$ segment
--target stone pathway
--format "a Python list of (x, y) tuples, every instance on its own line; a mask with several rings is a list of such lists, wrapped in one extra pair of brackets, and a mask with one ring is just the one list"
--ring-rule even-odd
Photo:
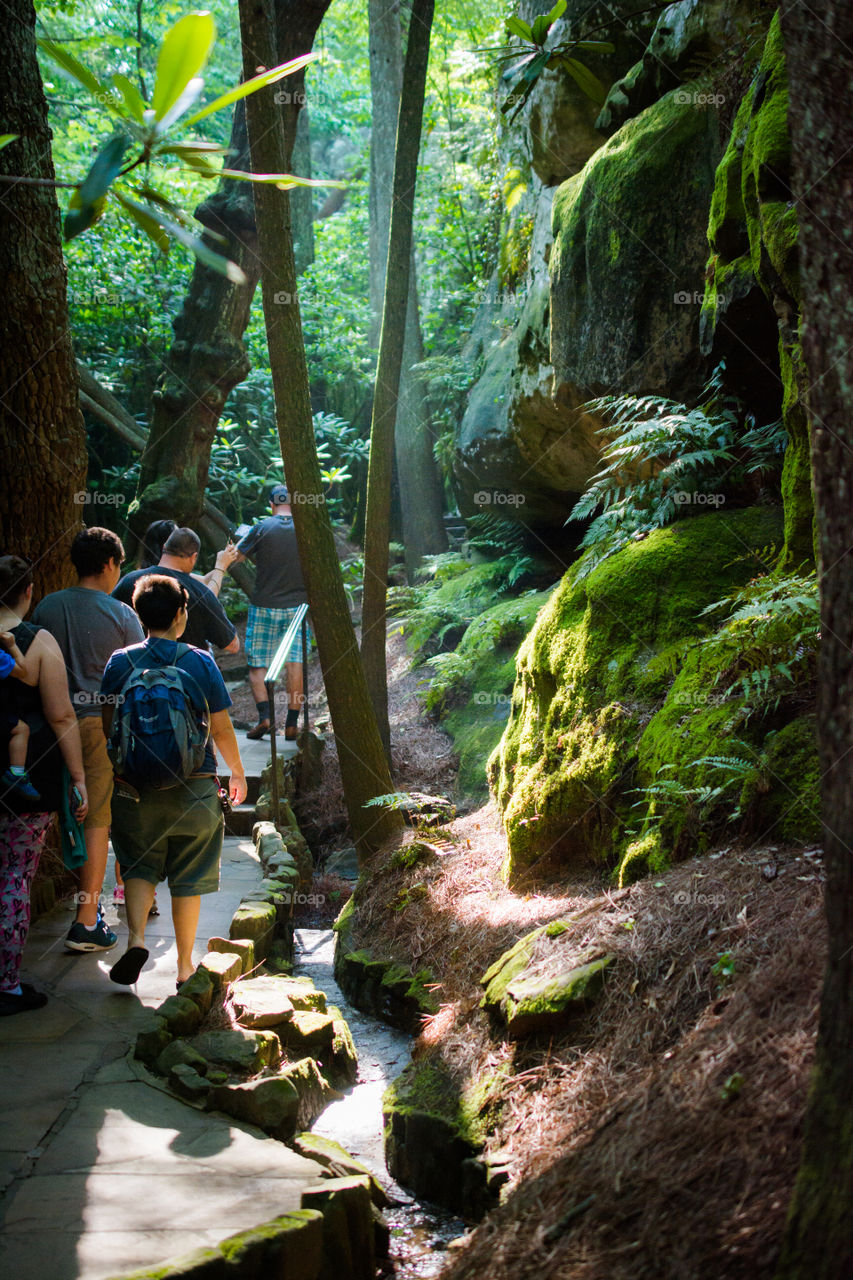
[[(125, 935), (124, 912), (109, 908), (108, 917), (120, 936), (113, 953), (74, 956), (64, 953), (61, 943), (73, 917), (64, 904), (32, 926), (23, 975), (51, 997), (45, 1009), (0, 1020), (0, 1224), (0, 1275), (24, 1280), (100, 1280), (195, 1249), (299, 1206), (303, 1188), (318, 1183), (317, 1165), (246, 1125), (181, 1104), (126, 1053), (146, 1012), (174, 992), (176, 958), (166, 886), (157, 895), (163, 915), (151, 920), (146, 938), (152, 955), (134, 993), (110, 983), (106, 972), (122, 949)], [(260, 870), (250, 841), (229, 839), (224, 846), (221, 892), (203, 898), (196, 954), (200, 959), (207, 937), (227, 932), (232, 914), (244, 892), (260, 881)]]

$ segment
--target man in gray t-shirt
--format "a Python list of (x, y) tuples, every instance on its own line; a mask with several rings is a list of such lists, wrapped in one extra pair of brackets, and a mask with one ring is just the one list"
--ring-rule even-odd
[[(257, 708), (258, 722), (246, 735), (255, 740), (270, 730), (270, 709), (265, 686), (267, 671), (299, 605), (307, 601), (287, 487), (279, 484), (274, 486), (270, 498), (272, 514), (256, 524), (237, 545), (237, 563), (250, 559), (256, 564), (256, 581), (250, 604), (246, 635), (246, 649), (250, 683)], [(303, 701), (303, 645), (300, 633), (290, 647), (285, 665), (288, 706), (285, 734), (288, 739), (296, 739), (299, 711)]]
[(77, 534), (71, 548), (71, 558), (78, 575), (78, 585), (49, 595), (38, 604), (32, 621), (55, 637), (65, 660), (72, 703), (77, 713), (90, 809), (83, 825), (88, 859), (80, 869), (77, 917), (66, 939), (66, 949), (77, 952), (104, 951), (115, 945), (116, 937), (100, 917), (98, 905), (107, 863), (113, 776), (102, 725), (100, 688), (104, 667), (114, 651), (144, 641), (144, 633), (134, 609), (110, 596), (120, 577), (124, 551), (120, 538), (107, 528), (88, 528)]

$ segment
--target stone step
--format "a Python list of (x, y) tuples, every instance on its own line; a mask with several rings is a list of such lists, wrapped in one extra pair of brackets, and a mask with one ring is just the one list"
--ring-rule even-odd
[(230, 813), (226, 815), (225, 828), (227, 835), (243, 837), (250, 837), (255, 823), (257, 821), (254, 802), (248, 802), (234, 807)]

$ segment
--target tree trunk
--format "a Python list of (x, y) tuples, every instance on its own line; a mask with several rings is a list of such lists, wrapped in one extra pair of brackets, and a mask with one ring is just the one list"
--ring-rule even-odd
[(853, 872), (853, 458), (853, 255), (851, 251), (850, 208), (853, 195), (853, 121), (848, 104), (853, 74), (853, 12), (846, 0), (827, 0), (818, 12), (793, 4), (781, 16), (787, 49), (790, 95), (789, 121), (794, 159), (794, 191), (800, 217), (803, 294), (803, 350), (810, 381), (808, 402), (813, 421), (812, 457), (819, 536), (822, 636), (819, 676), (819, 723), (829, 955), (823, 988), (815, 1070), (805, 1118), (802, 1156), (777, 1275), (784, 1280), (838, 1280), (853, 1274)]
[[(393, 789), (362, 669), (349, 613), (329, 516), (323, 501), (323, 488), (315, 442), (292, 247), (288, 193), (269, 185), (258, 185), (254, 191), (262, 275), (264, 309), (282, 455), (293, 502), (293, 519), (333, 725), (349, 818), (361, 859), (367, 859), (386, 838), (402, 828), (399, 812), (363, 808), (366, 801)], [(247, 115), (253, 163), (256, 172), (281, 171), (286, 145), (280, 115), (269, 88), (247, 98)], [(256, 64), (271, 65), (275, 56), (269, 0), (239, 0), (246, 76)], [(285, 294), (292, 298), (290, 305), (278, 305), (275, 296)]]
[(412, 246), (413, 214), (431, 28), (434, 8), (433, 0), (413, 0), (402, 85), (395, 154), (394, 178), (382, 325), (374, 394), (368, 479), (365, 540), (364, 596), (362, 616), (362, 655), (367, 681), (386, 751), (390, 758), (390, 734), (388, 722), (386, 652), (386, 600), (388, 568), (392, 462), (394, 451), (394, 432), (404, 348)]
[[(0, 313), (0, 348), (3, 354), (3, 374), (0, 392), (0, 473), (4, 477), (0, 506), (0, 552), (26, 555), (33, 563), (37, 597), (66, 586), (73, 576), (67, 551), (85, 513), (86, 449), (83, 419), (78, 405), (76, 373), (70, 338), (59, 213), (55, 191), (50, 186), (0, 183), (0, 279), (3, 285), (3, 304)], [(3, 131), (18, 134), (18, 139), (0, 151), (0, 174), (54, 180), (46, 103), (36, 56), (34, 7), (31, 0), (9, 0), (4, 19), (4, 35), (0, 45), (0, 119)]]
[(395, 452), (400, 495), (407, 574), (411, 580), (425, 555), (442, 553), (448, 547), (443, 517), (443, 489), (433, 449), (434, 439), (430, 421), (429, 404), (423, 378), (412, 368), (424, 360), (423, 342), (420, 324), (417, 283), (413, 255), (408, 303), (403, 362), (395, 435)]
[[(181, 524), (196, 524), (202, 509), (213, 441), (228, 394), (248, 375), (250, 364), (243, 339), (260, 273), (251, 185), (244, 182), (223, 179), (215, 193), (199, 207), (195, 214), (208, 230), (225, 238), (211, 244), (242, 267), (246, 282), (237, 285), (196, 261), (184, 306), (174, 322), (175, 337), (154, 402), (148, 445), (142, 460), (137, 497), (129, 512), (129, 523), (138, 536), (153, 519), (174, 518)], [(276, 61), (283, 62), (310, 50), (317, 30), (331, 0), (276, 0)], [(284, 124), (286, 146), (282, 171), (289, 170), (297, 134), (298, 115), (305, 100), (303, 69), (276, 85), (277, 106)], [(232, 129), (230, 167), (246, 170), (251, 168), (245, 118), (245, 101), (236, 106)]]
[[(443, 491), (434, 455), (425, 382), (412, 368), (424, 358), (419, 316), (416, 265), (413, 251), (410, 267), (410, 285), (395, 437), (395, 451), (407, 571), (411, 577), (424, 555), (439, 553), (448, 547), (443, 519)], [(372, 111), (371, 122), (370, 219), (370, 298), (374, 321), (370, 345), (378, 345), (385, 284), (397, 124), (402, 81), (402, 42), (398, 5), (388, 5), (382, 0), (369, 0)]]
[[(301, 275), (313, 262), (315, 257), (315, 246), (313, 226), (314, 193), (312, 188), (293, 188), (290, 196), (293, 227), (294, 254), (297, 275)], [(309, 115), (307, 104), (303, 102), (297, 121), (295, 140), (289, 167), (289, 171), (297, 176), (310, 179), (312, 176)]]

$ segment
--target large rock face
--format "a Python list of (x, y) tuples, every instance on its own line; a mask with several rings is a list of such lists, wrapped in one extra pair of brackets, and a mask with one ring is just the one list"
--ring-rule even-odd
[[(568, 420), (566, 398), (554, 400), (549, 351), (550, 286), (547, 267), (552, 241), (550, 222), (554, 186), (579, 171), (605, 139), (594, 124), (599, 108), (563, 72), (544, 72), (520, 118), (507, 129), (501, 149), (508, 183), (523, 188), (523, 195), (504, 220), (499, 267), (484, 294), (465, 356), (467, 365), (480, 368), (459, 433), (454, 473), (461, 510), (467, 515), (485, 509), (520, 520), (531, 528), (561, 529), (569, 507), (584, 486), (598, 457), (594, 436), (564, 439)], [(651, 27), (648, 15), (629, 16), (637, 6), (626, 0), (605, 7), (573, 0), (554, 32), (560, 38), (596, 27), (595, 38), (613, 42), (616, 52), (603, 58), (584, 54), (584, 63), (606, 85), (625, 72), (643, 49)], [(526, 0), (519, 12), (527, 22), (551, 9), (546, 0)], [(497, 96), (502, 102), (509, 89), (505, 83)]]
[[(543, 75), (525, 112), (526, 133), (506, 147), (507, 164), (527, 188), (505, 225), (499, 270), (486, 292), (465, 357), (481, 369), (459, 432), (455, 475), (463, 514), (485, 509), (520, 521), (553, 544), (565, 541), (563, 522), (598, 465), (600, 419), (577, 411), (594, 395), (620, 391), (689, 396), (700, 390), (710, 366), (698, 356), (698, 322), (707, 252), (706, 229), (716, 166), (722, 149), (716, 110), (690, 95), (671, 93), (628, 121), (608, 143), (592, 123), (598, 108), (561, 72)], [(589, 67), (608, 81), (625, 72), (643, 50), (648, 31), (629, 31), (617, 21), (596, 36), (616, 42), (617, 53)], [(568, 31), (577, 15), (570, 11), (562, 22)]]
[(696, 106), (674, 91), (627, 123), (594, 156), (581, 174), (563, 184), (555, 196), (553, 219), (555, 241), (551, 259), (551, 353), (555, 382), (555, 398), (570, 405), (593, 395), (612, 392), (665, 394), (677, 400), (699, 391), (705, 375), (697, 358), (698, 321), (707, 248), (706, 231), (716, 167), (721, 151), (717, 114), (708, 106)]
[(742, 101), (717, 174), (708, 230), (710, 254), (701, 323), (701, 350), (726, 361), (728, 382), (762, 423), (781, 415), (788, 434), (782, 483), (785, 512), (785, 541), (781, 560), (790, 566), (813, 559), (813, 504), (811, 488), (809, 424), (805, 406), (807, 378), (799, 342), (798, 220), (790, 186), (791, 155), (787, 119), (788, 87), (782, 35), (777, 14), (771, 24), (757, 72)]

